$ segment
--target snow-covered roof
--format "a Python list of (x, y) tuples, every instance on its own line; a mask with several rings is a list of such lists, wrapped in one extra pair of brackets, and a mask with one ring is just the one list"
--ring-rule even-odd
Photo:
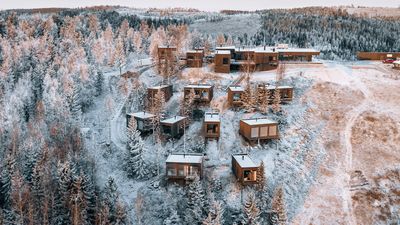
[(207, 122), (220, 122), (220, 120), (219, 113), (213, 112), (206, 112), (205, 115), (204, 121)]
[(247, 154), (236, 154), (238, 155), (233, 155), (233, 156), (238, 164), (239, 164), (241, 168), (251, 168), (258, 167), (253, 161)]
[(164, 124), (172, 124), (176, 123), (185, 119), (186, 117), (179, 116), (175, 116), (161, 121), (160, 122)]
[(221, 47), (216, 47), (216, 50), (233, 50), (237, 48), (234, 46), (223, 46)]
[(176, 49), (176, 46), (169, 46), (161, 45), (157, 47), (160, 48), (165, 48)]
[(280, 53), (289, 53), (293, 52), (300, 53), (314, 53), (318, 54), (321, 52), (314, 49), (308, 48), (289, 48), (285, 49), (277, 49), (275, 50), (279, 52)]
[(231, 54), (231, 52), (226, 50), (217, 50), (215, 54), (225, 54), (223, 55), (227, 54)]
[(187, 53), (203, 53), (203, 51), (201, 50), (191, 50), (187, 51)]
[(147, 112), (138, 112), (129, 114), (130, 115), (137, 118), (145, 119), (149, 119), (154, 117), (155, 115), (152, 114)]
[(256, 118), (254, 119), (244, 119), (240, 120), (247, 124), (250, 125), (258, 125), (273, 124), (277, 124), (277, 122), (266, 118)]
[(166, 162), (167, 163), (195, 163), (197, 164), (202, 163), (203, 157), (203, 155), (197, 154), (170, 154), (167, 159)]
[(244, 91), (244, 88), (240, 86), (230, 86), (229, 88), (230, 90), (235, 92), (236, 91), (237, 92)]
[[(294, 87), (291, 86), (278, 86), (278, 89), (290, 89)], [(277, 89), (276, 88), (276, 86), (272, 85), (269, 85), (265, 87), (269, 90)]]
[(210, 88), (213, 86), (209, 84), (191, 84), (184, 87), (187, 88)]
[(160, 86), (156, 86), (148, 87), (148, 89), (160, 89), (168, 87), (170, 85), (158, 85)]

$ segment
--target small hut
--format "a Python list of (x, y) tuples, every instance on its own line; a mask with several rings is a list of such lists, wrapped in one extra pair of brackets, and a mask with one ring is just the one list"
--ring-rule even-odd
[(173, 182), (177, 183), (184, 184), (193, 180), (197, 175), (201, 179), (203, 176), (204, 154), (188, 153), (175, 153), (169, 155), (166, 161), (166, 177), (169, 182)]
[(258, 89), (257, 90), (259, 94), (263, 94), (261, 93), (268, 91), (269, 93), (269, 94), (268, 98), (270, 102), (272, 102), (275, 94), (275, 89), (279, 90), (280, 94), (281, 102), (288, 102), (293, 100), (294, 90), (292, 86), (279, 86), (277, 87), (272, 85), (266, 84), (267, 85), (262, 84), (264, 85), (258, 85)]
[(255, 184), (257, 183), (257, 171), (259, 166), (255, 164), (248, 154), (236, 154), (232, 155), (232, 170), (234, 174), (237, 179), (242, 185)]
[(231, 51), (223, 50), (219, 50), (217, 51), (216, 51), (214, 59), (214, 68), (216, 73), (230, 73), (231, 57)]
[(278, 127), (278, 123), (269, 119), (265, 118), (256, 118), (252, 119), (244, 119), (240, 120), (240, 125), (239, 132), (247, 141), (252, 142), (271, 139), (278, 139), (279, 137)]
[(239, 86), (230, 86), (228, 89), (228, 100), (229, 106), (234, 107), (240, 107), (242, 104), (242, 95), (244, 92), (244, 91), (243, 87)]
[(203, 126), (205, 139), (206, 138), (214, 138), (218, 139), (220, 136), (220, 120), (219, 113), (217, 112), (206, 112), (204, 118)]
[(177, 138), (181, 137), (184, 133), (184, 129), (188, 126), (188, 122), (185, 120), (188, 118), (180, 116), (179, 116), (176, 116), (160, 121), (161, 129), (162, 133), (168, 137), (173, 138)]
[(158, 92), (158, 91), (162, 91), (164, 94), (165, 100), (166, 102), (172, 97), (173, 93), (173, 85), (161, 85), (157, 86), (149, 87), (147, 88), (148, 100), (151, 101)]
[(193, 51), (188, 51), (186, 54), (187, 63), (187, 67), (196, 68), (201, 68), (203, 64), (203, 62), (204, 52), (201, 50), (191, 50)]
[(394, 61), (393, 64), (393, 68), (399, 70), (400, 70), (400, 60), (396, 60), (398, 61)]
[(177, 48), (173, 46), (159, 46), (158, 49), (158, 56), (159, 60), (170, 59), (174, 58), (177, 50)]
[(150, 132), (153, 130), (153, 121), (155, 117), (156, 116), (152, 114), (144, 111), (140, 112), (132, 113), (126, 115), (127, 119), (127, 126), (129, 125), (129, 121), (132, 117), (133, 118), (136, 120), (137, 124), (137, 130), (138, 130), (143, 133)]
[(213, 97), (213, 86), (208, 84), (192, 84), (184, 87), (184, 97), (187, 98), (189, 94), (190, 94), (193, 89), (194, 92), (194, 101), (197, 103), (210, 103)]

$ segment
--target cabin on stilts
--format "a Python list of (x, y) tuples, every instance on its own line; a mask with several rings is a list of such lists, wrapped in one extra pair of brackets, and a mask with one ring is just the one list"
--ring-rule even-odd
[(189, 153), (174, 153), (169, 155), (166, 161), (166, 177), (168, 182), (181, 184), (185, 184), (190, 182), (194, 180), (197, 175), (201, 179), (203, 178), (204, 156), (203, 154)]
[(245, 139), (251, 143), (253, 143), (271, 139), (279, 139), (278, 124), (277, 122), (266, 118), (255, 118), (253, 119), (244, 119), (240, 120), (240, 125), (239, 132)]
[(279, 86), (277, 87), (273, 85), (266, 84), (261, 84), (260, 86), (259, 84), (257, 90), (259, 95), (264, 94), (262, 93), (268, 92), (269, 94), (269, 96), (267, 96), (267, 100), (268, 98), (270, 102), (272, 102), (275, 95), (275, 91), (278, 90), (280, 94), (281, 102), (286, 103), (284, 102), (289, 102), (293, 100), (294, 90), (292, 86)]
[(230, 107), (241, 107), (243, 103), (242, 102), (242, 95), (244, 92), (244, 88), (240, 86), (236, 85), (232, 86), (229, 86), (228, 89), (228, 102)]
[(144, 111), (141, 112), (131, 113), (126, 114), (127, 124), (127, 126), (129, 126), (129, 122), (131, 118), (134, 118), (136, 120), (137, 126), (137, 131), (138, 129), (141, 133), (145, 133), (152, 132), (153, 130), (153, 122), (155, 118), (155, 115), (152, 114)]
[(193, 90), (194, 94), (194, 102), (198, 104), (209, 104), (211, 101), (213, 97), (213, 86), (208, 84), (192, 84), (184, 87), (184, 98), (188, 98), (188, 97)]
[(187, 64), (186, 62), (187, 67), (194, 68), (200, 68), (204, 65), (203, 64), (204, 51), (200, 50), (191, 50), (186, 52), (186, 56)]
[(181, 137), (184, 133), (184, 130), (187, 126), (188, 128), (188, 122), (186, 117), (179, 116), (176, 116), (160, 121), (161, 129), (162, 132), (166, 137), (171, 138), (177, 138)]
[(148, 101), (152, 102), (152, 99), (154, 99), (155, 95), (160, 91), (164, 93), (165, 102), (169, 101), (173, 94), (173, 86), (172, 84), (170, 85), (163, 85), (148, 87), (147, 89)]
[(248, 154), (233, 154), (232, 157), (232, 170), (237, 180), (243, 185), (247, 185), (256, 184), (257, 182), (257, 171), (259, 167), (249, 156)]
[(203, 128), (204, 137), (207, 139), (216, 139), (218, 140), (220, 136), (220, 128), (221, 124), (220, 117), (218, 112), (206, 112), (204, 117)]

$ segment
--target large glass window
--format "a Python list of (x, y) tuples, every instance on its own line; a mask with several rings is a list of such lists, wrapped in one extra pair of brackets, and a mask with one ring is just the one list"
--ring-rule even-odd
[(184, 176), (185, 175), (184, 170), (183, 168), (179, 168), (178, 171), (178, 176)]
[(268, 135), (268, 126), (264, 126), (266, 127), (261, 127), (260, 130), (260, 136), (263, 137), (267, 137)]
[(229, 64), (229, 58), (223, 58), (223, 64), (226, 64), (224, 65)]
[(137, 124), (138, 130), (143, 130), (143, 124), (144, 126), (143, 121), (139, 120), (138, 122), (137, 120)]
[(277, 126), (275, 125), (271, 125), (273, 126), (269, 126), (269, 136), (276, 136), (277, 134)]
[(246, 170), (244, 170), (243, 173), (243, 180), (246, 181), (256, 181), (256, 171)]
[(218, 129), (218, 125), (216, 124), (207, 124), (206, 127), (207, 128), (206, 132), (210, 134), (217, 133)]
[(203, 99), (208, 99), (208, 92), (204, 90), (203, 89), (201, 96)]
[(173, 168), (171, 167), (167, 169), (167, 175), (170, 176), (176, 176), (177, 172), (176, 174), (176, 168)]
[(239, 93), (234, 93), (233, 96), (233, 101), (240, 101), (241, 99), (241, 94)]
[(252, 138), (256, 138), (259, 137), (259, 128), (257, 127), (253, 128), (251, 128), (251, 136)]

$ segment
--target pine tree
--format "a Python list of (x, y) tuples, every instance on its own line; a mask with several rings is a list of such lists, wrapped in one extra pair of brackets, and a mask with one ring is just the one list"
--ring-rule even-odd
[(182, 222), (176, 210), (173, 210), (173, 211), (169, 217), (164, 220), (163, 225), (181, 225), (182, 223)]
[(160, 121), (164, 118), (166, 113), (165, 110), (165, 95), (163, 91), (159, 90), (158, 90), (154, 97), (150, 99), (151, 103), (150, 112), (156, 117), (153, 117), (153, 121), (152, 121), (154, 129), (156, 132), (156, 134), (161, 135), (160, 126)]
[(183, 97), (180, 103), (180, 114), (188, 119), (188, 123), (191, 120), (194, 106), (195, 106), (195, 93), (193, 89), (191, 89), (190, 92)]
[(124, 225), (128, 224), (128, 220), (126, 211), (125, 206), (119, 199), (116, 203), (115, 220), (114, 225)]
[(265, 187), (265, 171), (264, 164), (263, 160), (260, 164), (260, 165), (257, 170), (257, 178), (256, 176), (257, 184), (257, 189), (260, 191), (258, 192), (263, 192)]
[(199, 177), (197, 176), (196, 176), (193, 182), (189, 184), (187, 195), (188, 203), (187, 212), (185, 216), (185, 221), (189, 224), (195, 224), (202, 220), (203, 218), (203, 214), (205, 206), (205, 197), (203, 188)]
[(132, 118), (129, 122), (127, 132), (128, 139), (127, 144), (127, 152), (125, 155), (125, 168), (129, 177), (132, 177), (140, 179), (147, 177), (149, 173), (147, 166), (142, 157), (142, 154), (145, 148), (144, 143), (137, 128), (136, 120)]
[(96, 92), (96, 96), (100, 96), (102, 94), (103, 90), (104, 80), (104, 76), (102, 72), (101, 71), (97, 71), (96, 76), (95, 84)]
[(267, 114), (269, 110), (270, 96), (270, 92), (263, 84), (263, 86), (258, 88), (258, 98), (257, 102), (259, 103), (259, 109), (261, 113), (266, 114)]
[(76, 122), (80, 122), (81, 120), (82, 113), (81, 102), (79, 91), (79, 87), (78, 86), (74, 86), (73, 91), (71, 96), (67, 96), (67, 99), (70, 111), (73, 117)]
[(2, 186), (0, 187), (3, 201), (5, 207), (3, 208), (7, 209), (11, 204), (11, 182), (15, 168), (15, 160), (13, 156), (14, 155), (8, 154), (5, 161), (5, 165), (3, 167), (1, 174), (1, 182)]
[(208, 214), (207, 218), (203, 221), (203, 225), (220, 225), (224, 224), (223, 213), (224, 215), (224, 209), (222, 206), (221, 202), (217, 201), (213, 201), (210, 208), (210, 212)]
[(254, 94), (254, 91), (249, 81), (246, 84), (243, 94), (241, 96), (241, 100), (243, 108), (248, 112), (253, 112), (255, 109), (256, 102)]
[(287, 218), (286, 209), (284, 201), (284, 190), (282, 186), (279, 186), (273, 198), (272, 203), (272, 214), (271, 221), (273, 225), (286, 225), (288, 221)]
[(273, 101), (272, 110), (276, 113), (281, 111), (281, 97), (280, 90), (278, 88), (278, 84), (276, 84), (275, 89), (273, 95)]
[(247, 200), (244, 206), (244, 213), (243, 224), (248, 225), (258, 224), (259, 222), (260, 211), (257, 205), (255, 193), (251, 192), (247, 195)]

